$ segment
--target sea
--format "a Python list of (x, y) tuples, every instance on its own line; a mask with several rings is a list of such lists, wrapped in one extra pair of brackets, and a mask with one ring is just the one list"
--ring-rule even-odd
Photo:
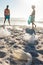
[[(13, 25), (27, 25), (27, 23), (25, 19), (21, 18), (11, 18), (10, 20), (10, 24)], [(0, 25), (3, 25), (4, 23), (4, 18), (0, 17)], [(9, 25), (8, 20), (6, 20), (5, 24), (8, 25)]]
[[(26, 20), (23, 18), (11, 18), (10, 21), (10, 25), (21, 25), (25, 26), (23, 25), (27, 26), (31, 26), (33, 24), (29, 23), (31, 24), (28, 24), (28, 20)], [(36, 26), (38, 27), (42, 27), (43, 29), (43, 21), (35, 21)], [(4, 23), (4, 18), (2, 17), (0, 17), (0, 25), (3, 25)], [(6, 20), (5, 25), (9, 25), (8, 20)]]

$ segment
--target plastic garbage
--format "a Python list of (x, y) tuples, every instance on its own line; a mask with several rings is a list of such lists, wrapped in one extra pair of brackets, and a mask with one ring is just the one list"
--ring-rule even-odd
[(28, 24), (30, 24), (32, 20), (32, 17), (30, 15), (28, 19)]

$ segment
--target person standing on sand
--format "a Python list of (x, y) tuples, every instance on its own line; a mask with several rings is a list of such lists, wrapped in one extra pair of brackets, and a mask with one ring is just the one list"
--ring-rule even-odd
[(4, 26), (5, 24), (6, 19), (8, 19), (9, 26), (10, 24), (10, 12), (9, 8), (8, 10), (9, 6), (8, 4), (6, 8), (4, 11), (4, 18), (5, 16), (4, 22)]
[(34, 24), (35, 26), (35, 27), (37, 26), (33, 23), (35, 22), (35, 7), (36, 6), (32, 5), (32, 10), (33, 10), (30, 16), (31, 16), (32, 28), (33, 30), (34, 28)]

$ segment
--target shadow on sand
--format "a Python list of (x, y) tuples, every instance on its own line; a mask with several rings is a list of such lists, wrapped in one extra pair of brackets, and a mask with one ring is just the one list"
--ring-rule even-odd
[[(36, 57), (40, 56), (37, 54), (39, 53), (43, 54), (43, 51), (39, 51), (41, 50), (37, 51), (35, 47), (38, 43), (38, 41), (34, 41), (34, 44), (27, 41), (26, 40), (26, 45), (23, 47), (25, 48), (24, 51), (30, 53), (31, 54), (33, 58), (32, 63), (32, 65), (43, 65), (43, 62), (37, 59)], [(31, 35), (34, 33), (35, 34), (36, 34), (34, 30), (28, 28), (26, 29), (26, 33), (27, 33)]]
[(26, 28), (26, 33), (30, 34), (31, 36), (33, 33), (36, 34), (34, 29), (32, 29)]

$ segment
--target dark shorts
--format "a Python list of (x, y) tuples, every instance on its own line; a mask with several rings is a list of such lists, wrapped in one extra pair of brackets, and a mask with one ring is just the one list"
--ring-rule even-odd
[(9, 19), (8, 20), (10, 19), (10, 15), (5, 15), (5, 19)]

